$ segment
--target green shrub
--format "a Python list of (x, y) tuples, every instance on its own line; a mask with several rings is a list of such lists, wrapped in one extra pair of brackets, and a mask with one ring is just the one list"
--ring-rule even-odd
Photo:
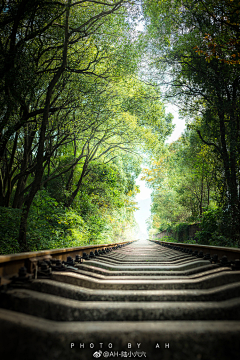
[(220, 208), (214, 209), (204, 212), (201, 221), (200, 226), (201, 230), (195, 234), (199, 244), (207, 245), (220, 246), (236, 247), (236, 244), (230, 239), (228, 235), (230, 232), (231, 220), (228, 211)]
[(18, 238), (18, 232), (20, 223), (21, 211), (22, 210), (9, 208), (1, 207), (0, 208), (0, 254), (8, 254), (15, 253), (20, 251), (19, 245), (17, 240)]

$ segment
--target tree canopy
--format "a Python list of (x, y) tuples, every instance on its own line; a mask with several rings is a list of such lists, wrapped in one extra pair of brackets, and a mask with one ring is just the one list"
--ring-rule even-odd
[[(240, 88), (239, 83), (240, 78), (239, 65), (239, 46), (240, 42), (239, 35), (239, 3), (235, 1), (224, 0), (219, 2), (214, 0), (194, 2), (190, 0), (178, 1), (162, 1), (156, 2), (148, 0), (144, 4), (144, 9), (147, 22), (149, 41), (149, 52), (152, 56), (152, 63), (155, 79), (165, 87), (165, 98), (173, 98), (179, 105), (182, 114), (188, 118), (189, 126), (196, 133), (213, 160), (218, 159), (217, 171), (221, 173), (222, 183), (219, 189), (224, 200), (221, 205), (228, 212), (230, 217), (231, 227), (229, 236), (239, 244), (240, 224), (240, 170), (239, 166), (240, 154), (239, 92)], [(189, 187), (195, 171), (192, 171), (187, 187)], [(199, 163), (198, 155), (195, 159), (195, 164)], [(204, 153), (201, 159), (204, 163)], [(189, 164), (192, 161), (188, 158)]]
[[(1, 164), (0, 203), (2, 211), (2, 223), (7, 222), (14, 210), (19, 228), (13, 230), (14, 238), (18, 238), (18, 249), (41, 248), (46, 246), (46, 239), (56, 246), (54, 242), (62, 234), (69, 238), (78, 236), (88, 241), (100, 240), (111, 235), (117, 239), (122, 237), (125, 230), (134, 225), (133, 211), (135, 207), (134, 196), (137, 190), (134, 182), (140, 171), (140, 151), (150, 151), (161, 144), (171, 131), (171, 117), (165, 113), (159, 90), (146, 84), (139, 78), (138, 71), (144, 45), (140, 35), (136, 30), (136, 22), (139, 16), (139, 5), (126, 1), (105, 0), (101, 1), (39, 1), (2, 1), (0, 20), (1, 41), (0, 90), (0, 160)], [(120, 217), (123, 224), (121, 233), (118, 225)], [(2, 229), (3, 237), (6, 241), (6, 231)]]
[[(138, 190), (134, 182), (141, 171), (141, 154), (147, 154), (149, 166), (144, 172), (144, 177), (153, 189), (152, 226), (159, 231), (173, 224), (189, 221), (201, 221), (214, 212), (216, 223), (227, 224), (227, 236), (236, 244), (240, 244), (240, 110), (239, 106), (240, 74), (239, 3), (234, 0), (197, 0), (145, 0), (141, 2), (120, 0), (86, 1), (7, 0), (0, 4), (0, 102), (0, 227), (2, 252), (39, 249), (100, 241), (126, 238), (135, 226), (134, 213), (136, 205), (134, 197)], [(187, 129), (179, 140), (169, 145), (164, 142), (173, 130), (172, 115), (165, 112), (165, 103), (170, 101), (179, 106), (181, 116), (187, 118)], [(137, 30), (142, 21), (143, 31)]]

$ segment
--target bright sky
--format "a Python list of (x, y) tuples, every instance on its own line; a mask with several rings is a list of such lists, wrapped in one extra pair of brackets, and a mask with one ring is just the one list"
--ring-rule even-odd
[(140, 180), (141, 176), (141, 173), (136, 181), (136, 185), (140, 185), (140, 193), (136, 195), (135, 199), (138, 203), (139, 210), (135, 211), (134, 215), (137, 222), (139, 226), (141, 234), (139, 232), (138, 237), (139, 238), (147, 238), (147, 227), (146, 220), (150, 217), (151, 213), (150, 214), (151, 194), (151, 189), (147, 188), (145, 185), (145, 181)]
[(167, 139), (166, 143), (170, 143), (177, 140), (181, 135), (185, 128), (185, 121), (181, 119), (179, 119), (177, 106), (170, 104), (166, 106), (166, 112), (172, 113), (173, 117), (174, 115), (173, 124), (175, 124), (175, 128), (171, 136)]
[(136, 181), (136, 185), (139, 185), (140, 187), (140, 193), (137, 194), (135, 198), (137, 202), (138, 201), (146, 199), (149, 199), (151, 194), (151, 189), (147, 188), (145, 185), (145, 181), (140, 180), (140, 179), (142, 175), (143, 174), (141, 174)]
[[(150, 211), (151, 199), (151, 189), (145, 186), (145, 181), (140, 180), (141, 174), (136, 181), (136, 185), (140, 185), (140, 193), (136, 195), (135, 199), (138, 203), (139, 210), (135, 211), (135, 218), (139, 226), (141, 234), (139, 232), (138, 237), (141, 238), (147, 238), (147, 226), (146, 221), (151, 215)], [(178, 113), (178, 109), (175, 105), (169, 104), (166, 108), (166, 112), (171, 112), (174, 117), (173, 124), (175, 124), (175, 128), (172, 134), (166, 142), (170, 143), (177, 140), (181, 135), (185, 128), (185, 124), (184, 120), (179, 119)]]
[[(144, 235), (147, 239), (147, 226), (146, 221), (151, 215), (150, 211), (151, 201), (151, 190), (145, 186), (145, 181), (140, 180), (141, 174), (136, 181), (136, 184), (140, 186), (140, 192), (135, 198), (138, 203), (139, 210), (135, 212), (135, 218), (139, 226), (141, 234), (139, 232), (139, 238), (143, 238)], [(170, 112), (174, 116), (173, 123), (175, 124), (175, 128), (172, 134), (166, 141), (166, 143), (170, 143), (177, 140), (181, 135), (185, 128), (185, 120), (179, 119), (177, 106), (169, 103), (166, 107), (166, 112)], [(144, 31), (144, 22), (140, 21), (138, 26), (137, 26), (136, 30), (140, 31)]]

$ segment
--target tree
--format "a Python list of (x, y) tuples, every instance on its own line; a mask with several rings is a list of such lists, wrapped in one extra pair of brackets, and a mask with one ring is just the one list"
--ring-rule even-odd
[(150, 164), (150, 169), (144, 169), (145, 179), (153, 189), (152, 196), (152, 227), (161, 230), (165, 230), (170, 226), (188, 221), (200, 221), (204, 212), (218, 205), (223, 206), (222, 199), (220, 195), (222, 191), (221, 164), (218, 157), (212, 153), (212, 149), (203, 144), (193, 129), (186, 131), (178, 140), (171, 144), (166, 146), (164, 154), (160, 157), (153, 158)]
[[(17, 3), (12, 1), (2, 3), (2, 9), (1, 24), (3, 39), (1, 43), (3, 60), (1, 72), (2, 76), (2, 103), (3, 115), (1, 123), (2, 133), (1, 132), (0, 154), (3, 165), (2, 172), (5, 179), (2, 183), (2, 199), (4, 204), (8, 205), (11, 192), (11, 180), (13, 161), (18, 143), (19, 132), (25, 128), (25, 142), (21, 173), (21, 184), (17, 190), (21, 193), (24, 189), (29, 173), (35, 176), (27, 187), (28, 191), (21, 205), (23, 209), (19, 238), (20, 244), (25, 245), (27, 217), (34, 197), (40, 187), (48, 154), (46, 147), (50, 115), (60, 111), (67, 106), (69, 111), (69, 102), (63, 104), (62, 95), (73, 74), (85, 74), (99, 78), (108, 76), (110, 70), (103, 62), (106, 57), (106, 45), (99, 49), (94, 36), (107, 18), (123, 6), (124, 1), (115, 2), (107, 1), (99, 3), (93, 2), (91, 7), (87, 7), (91, 2), (81, 2), (65, 1), (53, 2), (50, 7), (47, 1), (36, 2), (24, 0)], [(30, 154), (34, 136), (38, 138), (34, 152), (36, 154), (35, 163), (30, 171), (28, 158)], [(10, 157), (6, 148), (10, 141)], [(30, 68), (24, 69), (24, 62), (29, 64)], [(21, 59), (21, 64), (17, 68), (17, 60)], [(3, 190), (8, 184), (7, 192)], [(13, 135), (16, 139), (11, 143)], [(3, 199), (7, 195), (7, 200)]]
[[(213, 16), (219, 9), (223, 9), (225, 14), (230, 14), (231, 5), (228, 1), (220, 2), (219, 8), (215, 1), (202, 2), (182, 1), (164, 1), (156, 5), (151, 1), (146, 1), (146, 7), (145, 12), (150, 24), (149, 31), (154, 38), (155, 56), (156, 67), (162, 71), (167, 69), (171, 77), (165, 78), (165, 84), (171, 88), (169, 95), (177, 98), (182, 111), (190, 117), (200, 118), (200, 126), (194, 126), (203, 144), (214, 148), (221, 158), (226, 186), (226, 202), (225, 206), (231, 214), (232, 222), (232, 238), (239, 242), (240, 226), (239, 161), (240, 156), (239, 107), (239, 69), (237, 63), (230, 61), (238, 46), (238, 24), (233, 25), (232, 20), (228, 23), (226, 17), (218, 15), (213, 22)], [(221, 42), (227, 44), (227, 39), (231, 31), (235, 31), (235, 50), (227, 48), (223, 57), (219, 60), (216, 54), (206, 58), (206, 54), (198, 50), (206, 47), (206, 34), (211, 34), (217, 41), (216, 49), (221, 47)], [(237, 11), (235, 1), (232, 10), (232, 16), (236, 16)], [(228, 28), (227, 35), (222, 36), (222, 29)]]
[[(39, 192), (49, 199), (48, 192), (54, 183), (62, 185), (63, 190), (53, 196), (70, 211), (78, 200), (78, 194), (86, 188), (86, 179), (90, 178), (100, 163), (105, 166), (116, 161), (116, 157), (122, 156), (122, 152), (135, 153), (139, 151), (138, 146), (150, 150), (155, 149), (157, 139), (162, 143), (171, 130), (171, 117), (165, 115), (164, 108), (157, 90), (146, 85), (137, 78), (138, 63), (141, 56), (141, 45), (134, 28), (133, 5), (123, 0), (117, 1), (53, 1), (49, 7), (47, 1), (35, 1), (22, 0), (4, 2), (1, 9), (0, 28), (1, 34), (2, 60), (0, 72), (0, 107), (2, 111), (1, 123), (2, 129), (0, 143), (1, 176), (0, 206), (21, 209), (19, 243), (22, 249), (27, 249), (27, 221), (35, 197)], [(134, 177), (128, 182), (133, 186)], [(114, 207), (118, 208), (116, 200)], [(105, 185), (110, 188), (110, 184)]]

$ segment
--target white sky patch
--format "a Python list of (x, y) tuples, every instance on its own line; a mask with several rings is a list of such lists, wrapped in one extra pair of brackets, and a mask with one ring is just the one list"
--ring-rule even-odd
[(169, 103), (166, 107), (166, 112), (172, 113), (173, 117), (174, 115), (173, 124), (175, 124), (175, 128), (173, 132), (166, 141), (166, 143), (171, 143), (179, 139), (179, 138), (184, 131), (186, 126), (184, 120), (179, 118), (177, 106), (170, 104)]
[(150, 217), (151, 213), (150, 211), (151, 199), (151, 194), (152, 190), (146, 187), (145, 181), (139, 179), (143, 176), (142, 175), (141, 173), (136, 181), (136, 185), (140, 185), (140, 191), (141, 192), (136, 195), (135, 199), (138, 203), (139, 210), (135, 211), (134, 215), (140, 229), (140, 233), (138, 234), (138, 238), (144, 239), (148, 238), (147, 231), (147, 227), (146, 220)]
[(136, 200), (137, 201), (146, 199), (150, 199), (150, 197), (152, 190), (146, 187), (145, 182), (145, 181), (139, 179), (143, 176), (142, 175), (141, 173), (136, 181), (136, 185), (139, 185), (140, 187), (140, 193), (137, 194), (135, 198)]
[[(141, 180), (142, 175), (141, 173), (136, 181), (136, 185), (140, 185), (140, 193), (136, 195), (135, 199), (138, 203), (139, 210), (134, 213), (135, 217), (140, 229), (138, 236), (138, 238), (144, 239), (148, 238), (147, 231), (147, 226), (146, 221), (151, 215), (150, 209), (151, 205), (151, 194), (152, 190), (146, 186), (145, 181)], [(179, 119), (177, 106), (170, 104), (166, 106), (166, 112), (171, 112), (174, 117), (173, 124), (175, 124), (175, 128), (172, 134), (166, 141), (166, 143), (170, 143), (179, 139), (179, 138), (184, 131), (185, 127), (185, 120)]]
[(139, 21), (138, 26), (137, 24), (136, 30), (139, 31), (143, 32), (144, 30), (144, 21)]

